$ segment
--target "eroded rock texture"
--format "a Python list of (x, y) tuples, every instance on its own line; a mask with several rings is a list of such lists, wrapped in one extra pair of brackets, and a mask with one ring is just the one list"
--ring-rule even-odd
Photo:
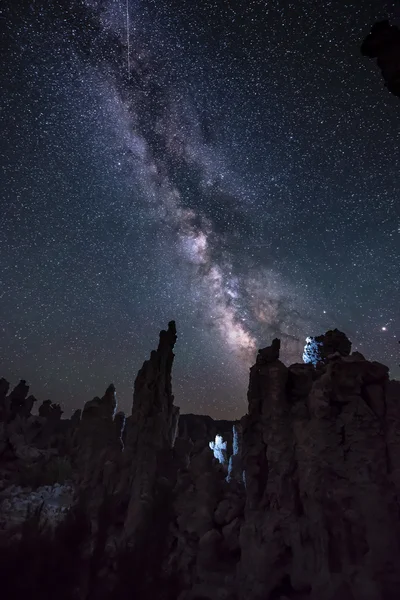
[[(0, 433), (0, 576), (7, 599), (22, 596), (46, 598), (190, 600), (266, 600), (294, 598), (312, 600), (393, 600), (398, 598), (400, 553), (400, 383), (389, 380), (387, 367), (351, 351), (351, 344), (344, 334), (335, 329), (313, 339), (318, 340), (318, 358), (315, 365), (298, 363), (287, 368), (279, 359), (280, 341), (260, 350), (250, 373), (247, 414), (238, 422), (216, 421), (204, 415), (181, 415), (173, 403), (171, 375), (177, 331), (172, 321), (136, 378), (131, 416), (118, 412), (114, 385), (109, 386), (102, 397), (92, 399), (70, 419), (61, 419), (61, 408), (47, 400), (40, 406), (38, 417), (29, 414), (34, 403), (24, 380), (10, 393), (6, 380), (0, 379), (1, 428)], [(33, 565), (27, 580), (18, 576), (21, 555)], [(60, 593), (59, 580), (65, 581)]]
[(278, 592), (289, 597), (320, 598), (395, 598), (398, 581), (396, 571), (399, 560), (398, 482), (392, 464), (399, 451), (393, 444), (393, 429), (389, 430), (388, 414), (397, 413), (395, 430), (399, 427), (398, 412), (399, 396), (391, 393), (397, 384), (388, 381), (388, 370), (384, 365), (363, 360), (361, 356), (327, 352), (323, 355), (332, 355), (323, 368), (314, 369), (308, 365), (296, 365), (288, 369), (278, 360), (268, 362), (260, 360), (251, 370), (249, 392), (249, 415), (244, 418), (244, 460), (246, 476), (246, 498), (245, 521), (241, 531), (241, 570), (242, 597), (258, 599), (279, 596)]
[(394, 95), (400, 97), (400, 29), (396, 26), (390, 25), (389, 21), (385, 20), (374, 24), (369, 35), (365, 39), (362, 44), (361, 49), (362, 54), (370, 58), (376, 58), (387, 88)]

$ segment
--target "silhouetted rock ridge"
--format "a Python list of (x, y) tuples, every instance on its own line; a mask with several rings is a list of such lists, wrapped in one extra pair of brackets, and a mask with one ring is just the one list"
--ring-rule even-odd
[[(17, 598), (27, 594), (32, 598), (46, 598), (190, 600), (267, 600), (293, 598), (307, 600), (393, 600), (398, 598), (400, 553), (400, 382), (390, 381), (387, 367), (351, 351), (351, 342), (337, 328), (314, 338), (317, 349), (312, 362), (286, 366), (279, 360), (280, 340), (260, 350), (250, 371), (247, 414), (239, 421), (217, 421), (202, 415), (181, 415), (174, 405), (171, 378), (176, 338), (175, 322), (170, 322), (167, 330), (161, 332), (158, 347), (144, 363), (135, 380), (132, 409), (128, 417), (118, 411), (115, 385), (110, 385), (102, 397), (95, 397), (69, 419), (61, 419), (61, 407), (45, 400), (36, 417), (30, 413), (35, 401), (23, 379), (10, 393), (7, 381), (0, 378), (0, 577), (5, 598)], [(26, 579), (20, 577), (21, 559), (31, 566)]]

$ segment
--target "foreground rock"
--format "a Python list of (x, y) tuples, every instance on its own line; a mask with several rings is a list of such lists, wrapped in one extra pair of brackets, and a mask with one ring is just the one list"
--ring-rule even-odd
[[(279, 359), (280, 341), (260, 350), (249, 377), (248, 412), (239, 422), (217, 421), (201, 415), (180, 415), (173, 403), (171, 376), (176, 338), (175, 323), (171, 322), (136, 378), (131, 416), (118, 412), (114, 385), (110, 385), (103, 396), (90, 401), (69, 420), (61, 419), (61, 409), (47, 400), (41, 405), (38, 417), (30, 414), (29, 388), (23, 380), (10, 394), (6, 380), (0, 380), (1, 431), (0, 442), (0, 575), (7, 598), (27, 595), (26, 582), (17, 576), (20, 556), (28, 557), (33, 569), (29, 579), (29, 597), (178, 600), (267, 600), (289, 598), (313, 600), (393, 600), (398, 597), (400, 553), (400, 383), (389, 380), (387, 367), (351, 351), (351, 342), (337, 329), (309, 340), (314, 352), (305, 355), (311, 361), (286, 367)], [(60, 592), (59, 580), (66, 581)], [(31, 552), (33, 545), (42, 551)]]
[[(400, 397), (392, 395), (386, 367), (349, 354), (324, 351), (322, 355), (327, 364), (310, 374), (308, 365), (288, 369), (279, 361), (259, 361), (251, 370), (249, 392), (249, 415), (244, 418), (243, 452), (246, 477), (246, 498), (245, 519), (241, 531), (240, 581), (242, 585), (241, 597), (255, 600), (283, 595), (310, 598), (395, 598), (398, 584), (397, 566), (399, 559), (398, 475), (394, 476), (392, 461), (398, 462), (398, 441), (388, 427), (387, 414), (392, 414), (398, 431), (399, 421), (398, 408)], [(299, 388), (309, 392), (304, 395), (292, 393)], [(296, 379), (302, 379), (301, 387), (296, 385)]]

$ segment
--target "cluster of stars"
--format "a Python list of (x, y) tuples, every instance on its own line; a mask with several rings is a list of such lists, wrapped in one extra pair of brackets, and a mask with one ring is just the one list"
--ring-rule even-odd
[(398, 377), (400, 222), (399, 202), (400, 162), (397, 145), (398, 103), (382, 86), (379, 74), (358, 50), (373, 21), (394, 15), (375, 13), (368, 2), (325, 3), (323, 10), (306, 2), (219, 1), (190, 3), (179, 0), (37, 2), (28, 9), (16, 3), (0, 13), (6, 32), (7, 59), (1, 89), (2, 138), (0, 148), (2, 187), (0, 250), (3, 278), (0, 293), (0, 311), (3, 316), (2, 377), (28, 379), (35, 394), (63, 402), (67, 413), (114, 381), (122, 409), (129, 410), (134, 376), (156, 341), (157, 332), (173, 317), (178, 327), (174, 381), (175, 400), (182, 410), (235, 418), (244, 413), (248, 370), (257, 350), (278, 335), (282, 341), (282, 358), (287, 362), (300, 361), (305, 338), (338, 326), (366, 356), (387, 363)]

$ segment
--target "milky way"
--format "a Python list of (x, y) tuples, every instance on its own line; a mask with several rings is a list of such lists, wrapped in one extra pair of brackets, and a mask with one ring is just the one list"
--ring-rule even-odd
[(400, 172), (395, 131), (399, 128), (399, 104), (383, 89), (377, 72), (359, 55), (359, 45), (370, 24), (381, 16), (363, 3), (338, 9), (328, 3), (321, 16), (306, 3), (277, 2), (270, 9), (260, 2), (228, 3), (206, 2), (199, 7), (180, 2), (88, 1), (49, 7), (39, 2), (1, 11), (8, 35), (7, 62), (2, 117), (7, 136), (0, 145), (4, 180), (1, 256), (3, 277), (0, 307), (4, 318), (3, 375), (12, 380), (23, 376), (31, 383), (33, 393), (62, 401), (67, 411), (114, 381), (122, 407), (129, 411), (131, 387), (138, 368), (156, 342), (157, 331), (174, 317), (178, 328), (174, 382), (176, 401), (183, 410), (235, 417), (245, 412), (246, 375), (258, 348), (280, 336), (284, 362), (300, 361), (306, 336), (336, 326), (346, 331), (358, 349), (389, 364), (396, 375), (398, 329), (400, 220), (399, 209)]
[[(246, 238), (246, 211), (251, 200), (245, 186), (221, 152), (205, 139), (202, 117), (194, 107), (184, 85), (161, 79), (152, 54), (135, 47), (135, 31), (143, 29), (143, 16), (136, 6), (127, 19), (121, 4), (109, 2), (99, 18), (106, 36), (112, 31), (121, 42), (122, 66), (113, 71), (116, 109), (122, 102), (123, 110), (116, 111), (127, 115), (122, 120), (126, 132), (119, 134), (133, 158), (132, 167), (141, 183), (142, 194), (147, 200), (146, 205), (154, 208), (155, 218), (173, 230), (173, 240), (178, 256), (193, 266), (191, 284), (202, 311), (202, 321), (213, 325), (230, 352), (250, 363), (254, 358), (259, 338), (267, 339), (276, 331), (282, 336), (287, 358), (297, 358), (302, 339), (293, 335), (304, 331), (304, 322), (294, 306), (302, 311), (302, 299), (298, 289), (294, 300), (295, 290), (276, 273), (258, 266), (252, 270), (251, 260), (239, 265), (234, 239), (240, 237), (239, 245), (252, 241), (253, 228), (251, 221)], [(128, 27), (132, 28), (132, 51), (129, 32)], [(124, 61), (128, 70), (125, 78)], [(174, 47), (169, 60), (173, 61)]]

